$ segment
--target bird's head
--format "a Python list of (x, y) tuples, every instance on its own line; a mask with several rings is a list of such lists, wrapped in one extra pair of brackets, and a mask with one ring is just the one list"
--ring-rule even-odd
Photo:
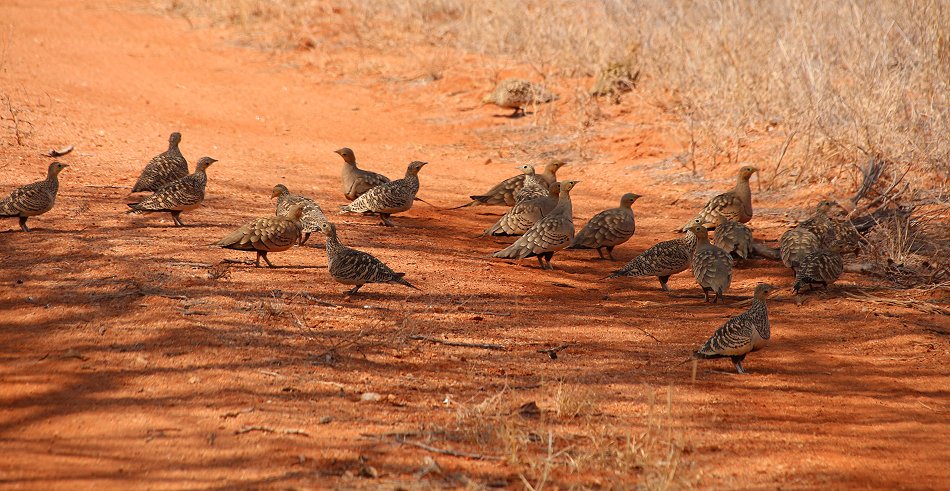
[(285, 214), (285, 218), (286, 217), (292, 220), (299, 220), (302, 218), (305, 204), (301, 203), (297, 203), (290, 207)]
[(758, 173), (759, 169), (753, 166), (744, 166), (739, 169), (739, 175), (740, 179), (748, 181), (754, 173)]
[(199, 159), (196, 165), (196, 172), (204, 171), (208, 167), (218, 160), (211, 157), (206, 156)]
[(420, 171), (422, 167), (428, 164), (427, 162), (418, 161), (414, 161), (409, 164), (407, 170), (407, 174), (416, 175)]
[(708, 229), (701, 224), (697, 218), (692, 222), (691, 222), (687, 229), (688, 232), (692, 232), (696, 237), (700, 238), (704, 238), (708, 239)]
[(344, 147), (334, 151), (343, 158), (346, 163), (350, 164), (354, 164), (356, 163), (354, 151), (347, 147)]
[(625, 193), (621, 198), (620, 203), (622, 207), (631, 207), (636, 200), (642, 196), (638, 194), (634, 193)]
[(533, 166), (528, 164), (527, 164), (515, 167), (526, 175), (535, 175), (536, 172)]
[(561, 194), (568, 193), (581, 181), (577, 180), (570, 180), (561, 182), (560, 191)]
[(549, 186), (549, 189), (550, 195), (555, 197), (559, 196), (559, 195), (561, 191), (561, 183), (559, 182), (555, 182)]
[(760, 283), (755, 287), (754, 297), (758, 299), (765, 299), (769, 294), (778, 289), (774, 285), (766, 283)]
[(172, 145), (176, 145), (180, 143), (182, 137), (180, 133), (178, 132), (174, 132), (170, 134), (169, 139), (169, 143)]
[(275, 198), (285, 194), (289, 193), (288, 188), (282, 184), (278, 184), (273, 187), (272, 191), (271, 198)]
[(552, 160), (545, 165), (545, 172), (556, 176), (556, 172), (562, 167), (568, 164), (567, 162), (559, 160)]
[(56, 176), (67, 167), (70, 165), (55, 161), (49, 165), (48, 170), (48, 176)]

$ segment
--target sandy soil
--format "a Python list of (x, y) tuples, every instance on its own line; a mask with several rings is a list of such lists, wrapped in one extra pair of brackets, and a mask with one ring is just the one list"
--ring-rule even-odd
[[(539, 271), (532, 259), (519, 264), (488, 259), (506, 241), (474, 237), (495, 219), (483, 209), (440, 211), (423, 204), (396, 218), (397, 228), (383, 228), (362, 217), (337, 217), (342, 239), (385, 260), (424, 291), (370, 285), (356, 298), (344, 298), (345, 287), (329, 280), (324, 252), (308, 244), (271, 257), (277, 270), (221, 262), (251, 256), (208, 246), (249, 217), (273, 213), (268, 191), (278, 182), (315, 197), (330, 211), (342, 203), (336, 147), (352, 146), (363, 166), (398, 177), (411, 159), (432, 162), (421, 172), (423, 198), (439, 206), (453, 205), (515, 172), (516, 151), (506, 149), (506, 134), (537, 130), (530, 117), (512, 120), (476, 103), (486, 84), (461, 67), (439, 80), (362, 75), (340, 55), (321, 65), (234, 46), (226, 29), (191, 29), (186, 21), (156, 15), (134, 3), (15, 0), (0, 4), (0, 90), (18, 108), (29, 136), (17, 146), (7, 120), (2, 133), (0, 191), (43, 177), (50, 148), (73, 144), (56, 209), (33, 222), (34, 234), (19, 233), (14, 219), (2, 223), (0, 282), (0, 485), (6, 488), (351, 488), (535, 486), (547, 475), (546, 486), (625, 487), (673, 474), (672, 485), (745, 489), (942, 488), (950, 477), (948, 319), (897, 307), (858, 302), (841, 293), (874, 280), (846, 273), (838, 288), (796, 305), (785, 288), (772, 303), (773, 344), (746, 359), (747, 377), (726, 374), (728, 362), (702, 363), (697, 383), (689, 384), (689, 365), (676, 365), (726, 318), (739, 312), (758, 281), (791, 286), (789, 272), (773, 261), (753, 260), (739, 267), (727, 305), (704, 305), (689, 273), (671, 279), (672, 295), (660, 291), (654, 279), (607, 282), (600, 279), (621, 264), (593, 260), (589, 250), (557, 254), (554, 272)], [(582, 180), (574, 194), (578, 225), (628, 191), (640, 192), (637, 236), (614, 252), (623, 261), (671, 234), (712, 190), (729, 187), (731, 170), (723, 169), (700, 179), (678, 179), (683, 169), (653, 164), (682, 150), (682, 141), (665, 135), (666, 119), (656, 108), (631, 100), (622, 111), (631, 130), (594, 139), (600, 160), (576, 161), (561, 176)], [(145, 161), (162, 150), (171, 130), (183, 132), (182, 149), (191, 162), (212, 155), (206, 206), (182, 216), (188, 227), (175, 229), (168, 217), (124, 215), (129, 190)], [(797, 203), (781, 193), (757, 193), (756, 236), (777, 239)], [(452, 456), (396, 442), (398, 432), (429, 446), (503, 458), (499, 462)], [(409, 339), (414, 335), (505, 346), (500, 350), (447, 346)], [(640, 456), (616, 456), (628, 440), (650, 436)], [(570, 343), (555, 361), (536, 350)], [(542, 411), (539, 418), (517, 408), (533, 400)], [(678, 468), (670, 468), (670, 443)]]

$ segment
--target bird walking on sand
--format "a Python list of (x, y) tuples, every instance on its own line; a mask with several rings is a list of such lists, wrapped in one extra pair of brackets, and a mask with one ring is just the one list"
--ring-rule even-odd
[(290, 206), (285, 215), (261, 217), (249, 222), (221, 239), (216, 245), (223, 248), (245, 251), (254, 251), (257, 255), (255, 262), (255, 267), (260, 267), (260, 261), (262, 258), (269, 267), (274, 267), (267, 257), (268, 253), (285, 251), (292, 247), (300, 238), (303, 227), (301, 222), (306, 204), (298, 203)]
[[(507, 179), (498, 184), (482, 195), (471, 195), (472, 202), (449, 209), (456, 209), (460, 208), (480, 205), (499, 206), (514, 206), (517, 202), (516, 195), (523, 187), (526, 176), (527, 175), (523, 173)], [(556, 172), (567, 163), (566, 162), (554, 160), (545, 165), (545, 169), (540, 176), (544, 179), (548, 186), (557, 181)]]
[(302, 205), (302, 214), (301, 218), (302, 228), (304, 235), (300, 242), (301, 245), (308, 240), (312, 232), (320, 231), (320, 223), (327, 221), (325, 214), (317, 203), (313, 200), (309, 198), (295, 194), (291, 194), (286, 186), (282, 184), (277, 184), (272, 190), (271, 198), (277, 198), (276, 209), (276, 216), (285, 215), (290, 211), (291, 207), (298, 204)]
[(822, 200), (818, 204), (813, 215), (793, 228), (786, 231), (780, 238), (780, 256), (784, 265), (795, 270), (804, 257), (817, 251), (822, 247), (827, 247), (835, 242), (835, 224), (829, 216), (830, 211), (838, 203), (828, 200)]
[(344, 166), (342, 172), (342, 186), (343, 192), (346, 198), (352, 201), (358, 198), (372, 188), (382, 184), (390, 182), (390, 179), (381, 174), (357, 168), (354, 151), (345, 147), (334, 151), (344, 159)]
[[(691, 231), (687, 231), (683, 237), (658, 243), (648, 249), (611, 274), (606, 278), (650, 276), (656, 276), (661, 284), (661, 288), (665, 291), (669, 291), (668, 282), (670, 276), (684, 271), (689, 268), (693, 253), (697, 242), (696, 235)], [(692, 225), (699, 225), (698, 220), (693, 220)]]
[(803, 257), (796, 270), (796, 279), (793, 288), (796, 293), (802, 293), (806, 286), (809, 290), (813, 289), (816, 285), (820, 285), (825, 289), (837, 280), (843, 272), (844, 267), (840, 244), (833, 244), (828, 248), (824, 248)]
[(519, 259), (536, 256), (542, 269), (554, 269), (550, 263), (554, 253), (569, 246), (574, 237), (575, 232), (572, 215), (572, 207), (570, 195), (570, 191), (580, 181), (562, 181), (557, 207), (549, 214), (538, 221), (515, 242), (508, 247), (493, 254), (493, 257), (512, 259)]
[(777, 288), (769, 284), (759, 284), (755, 290), (750, 308), (746, 311), (729, 319), (692, 355), (693, 367), (693, 378), (695, 379), (696, 366), (699, 359), (730, 358), (739, 374), (746, 374), (742, 364), (744, 359), (750, 352), (762, 349), (768, 344), (770, 337), (770, 326), (766, 301), (767, 296)]
[(695, 224), (690, 229), (696, 236), (696, 245), (691, 260), (692, 271), (697, 282), (703, 290), (705, 302), (710, 302), (710, 292), (714, 293), (715, 297), (711, 301), (717, 303), (731, 284), (733, 260), (729, 254), (720, 248), (710, 244), (707, 229), (701, 225)]
[(629, 240), (635, 234), (635, 219), (632, 207), (633, 203), (641, 196), (634, 193), (625, 193), (620, 200), (620, 206), (603, 211), (591, 218), (584, 227), (575, 237), (568, 249), (597, 249), (600, 259), (605, 259), (603, 250), (607, 250), (607, 257), (613, 261), (612, 251), (615, 247)]
[(482, 235), (505, 236), (521, 236), (539, 220), (550, 213), (557, 205), (560, 192), (560, 183), (556, 183), (549, 186), (549, 194), (546, 196), (518, 202), (493, 225), (484, 231)]
[(515, 194), (515, 203), (522, 201), (542, 197), (549, 195), (549, 188), (550, 184), (541, 176), (537, 174), (533, 166), (525, 164), (518, 168), (525, 174), (522, 188)]
[(166, 151), (152, 158), (143, 170), (133, 188), (131, 193), (144, 192), (153, 192), (170, 183), (189, 175), (188, 164), (178, 147), (181, 140), (181, 133), (174, 132), (169, 135), (169, 145)]
[(732, 190), (718, 195), (709, 200), (703, 209), (697, 216), (707, 229), (714, 229), (717, 223), (718, 216), (722, 215), (731, 220), (746, 224), (752, 217), (753, 213), (751, 191), (749, 180), (753, 174), (758, 172), (757, 168), (750, 166), (743, 166), (739, 171), (736, 184)]
[(341, 212), (348, 213), (378, 214), (384, 226), (394, 226), (393, 222), (388, 219), (393, 214), (410, 210), (420, 185), (418, 174), (421, 168), (428, 163), (414, 160), (408, 167), (404, 178), (382, 184), (372, 188), (348, 205), (341, 207)]
[(52, 209), (55, 203), (59, 185), (58, 174), (69, 165), (58, 162), (52, 162), (48, 167), (48, 171), (46, 180), (39, 181), (16, 188), (9, 196), (0, 201), (0, 217), (18, 217), (21, 230), (25, 232), (32, 231), (27, 225), (28, 218), (46, 213)]
[(509, 78), (500, 82), (491, 93), (485, 96), (482, 100), (483, 104), (494, 104), (503, 108), (515, 109), (509, 117), (525, 116), (525, 107), (547, 103), (557, 100), (557, 96), (549, 92), (542, 86), (529, 81), (515, 78)]
[(131, 209), (126, 213), (133, 214), (160, 212), (167, 212), (171, 214), (176, 226), (185, 226), (179, 217), (182, 212), (196, 209), (204, 199), (207, 181), (206, 168), (218, 160), (210, 157), (202, 157), (197, 163), (194, 172), (163, 187), (140, 202), (127, 204)]
[(745, 224), (729, 219), (723, 215), (719, 215), (715, 231), (714, 240), (714, 245), (724, 250), (735, 258), (748, 259), (751, 254), (753, 241), (752, 232)]
[(367, 253), (345, 246), (339, 241), (335, 225), (329, 222), (324, 222), (321, 227), (326, 237), (326, 251), (328, 259), (328, 271), (337, 282), (347, 285), (353, 285), (352, 289), (346, 293), (350, 295), (356, 294), (363, 285), (369, 283), (397, 283), (418, 290), (420, 290), (403, 278), (404, 274), (395, 272), (377, 258)]

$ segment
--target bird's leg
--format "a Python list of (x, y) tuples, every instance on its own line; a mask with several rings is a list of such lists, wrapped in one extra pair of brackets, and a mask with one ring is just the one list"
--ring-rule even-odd
[(300, 240), (299, 245), (303, 245), (309, 238), (311, 234), (310, 232), (306, 232), (302, 239)]
[(28, 217), (22, 216), (20, 217), (19, 218), (19, 224), (22, 231), (27, 232), (32, 232), (26, 224)]
[(614, 246), (607, 246), (606, 249), (609, 260), (613, 261), (614, 259), (612, 255), (612, 251), (614, 248)]
[(715, 293), (715, 296), (713, 302), (714, 304), (719, 302), (721, 298), (721, 290), (717, 290), (713, 293)]
[(547, 268), (548, 270), (552, 270), (556, 269), (551, 265), (551, 260), (553, 257), (554, 253), (552, 252), (548, 252), (546, 253), (545, 254), (545, 259), (547, 264)]
[(179, 216), (180, 218), (181, 211), (174, 211), (170, 212), (174, 222), (177, 226), (184, 226), (184, 223), (180, 220)]
[(269, 267), (274, 268), (275, 266), (271, 263), (267, 257), (267, 252), (265, 251), (263, 252), (258, 252), (259, 256), (264, 260)]
[(382, 222), (382, 225), (389, 227), (393, 227), (395, 224), (390, 220), (389, 219), (390, 214), (380, 213), (379, 216)]
[(260, 252), (257, 252), (256, 255), (255, 263), (255, 267), (260, 267), (260, 259), (261, 255)]
[(523, 108), (519, 107), (517, 109), (516, 107), (514, 111), (510, 116), (509, 114), (509, 118), (515, 118), (519, 116), (519, 113), (523, 115), (524, 113)]
[(732, 356), (730, 357), (734, 364), (738, 374), (746, 374), (742, 364), (744, 358), (744, 354), (743, 356)]
[(708, 289), (705, 287), (703, 287), (703, 291), (704, 299), (705, 302), (709, 302), (709, 289)]
[(346, 293), (348, 295), (353, 295), (357, 294), (358, 290), (360, 289), (362, 285), (357, 285)]
[(544, 263), (542, 255), (538, 255), (537, 257), (536, 255), (539, 265), (539, 267), (542, 269), (547, 269)]
[(667, 282), (670, 277), (670, 275), (667, 275), (663, 276), (658, 276), (659, 281), (661, 285), (662, 290), (665, 291), (669, 291), (669, 286), (668, 288)]
[(601, 260), (602, 260), (606, 259), (603, 253), (603, 249), (599, 247), (598, 246), (597, 251)]

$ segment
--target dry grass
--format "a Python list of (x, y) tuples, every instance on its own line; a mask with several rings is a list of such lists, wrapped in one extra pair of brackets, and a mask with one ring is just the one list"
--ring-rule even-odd
[[(485, 55), (500, 65), (486, 67), (490, 73), (514, 65), (531, 67), (540, 79), (562, 86), (594, 74), (608, 62), (628, 58), (641, 69), (646, 92), (683, 119), (684, 130), (694, 134), (699, 164), (713, 167), (742, 160), (741, 148), (756, 141), (772, 150), (763, 153), (771, 160), (769, 180), (780, 186), (813, 182), (835, 183), (851, 171), (844, 166), (871, 156), (913, 166), (922, 177), (944, 176), (938, 186), (947, 187), (945, 168), (950, 153), (950, 73), (950, 5), (940, 0), (899, 3), (884, 0), (864, 2), (830, 2), (783, 0), (763, 3), (750, 0), (715, 2), (648, 0), (643, 2), (558, 0), (525, 2), (442, 0), (339, 0), (328, 2), (277, 0), (174, 0), (169, 8), (241, 26), (251, 44), (274, 48), (322, 47), (327, 43), (341, 43), (384, 51), (409, 45), (454, 46), (461, 50)], [(591, 118), (581, 117), (580, 124), (589, 126)], [(590, 105), (582, 98), (577, 98), (578, 105)]]
[(506, 389), (477, 403), (457, 405), (456, 425), (445, 433), (449, 439), (470, 445), (489, 455), (499, 455), (518, 472), (523, 485), (529, 489), (540, 489), (553, 482), (573, 482), (583, 487), (629, 488), (633, 477), (640, 489), (680, 489), (694, 487), (695, 474), (684, 452), (685, 446), (674, 412), (672, 388), (658, 391), (650, 387), (644, 387), (641, 417), (633, 421), (617, 422), (602, 411), (598, 394), (587, 386), (558, 381), (544, 386), (536, 400)]

